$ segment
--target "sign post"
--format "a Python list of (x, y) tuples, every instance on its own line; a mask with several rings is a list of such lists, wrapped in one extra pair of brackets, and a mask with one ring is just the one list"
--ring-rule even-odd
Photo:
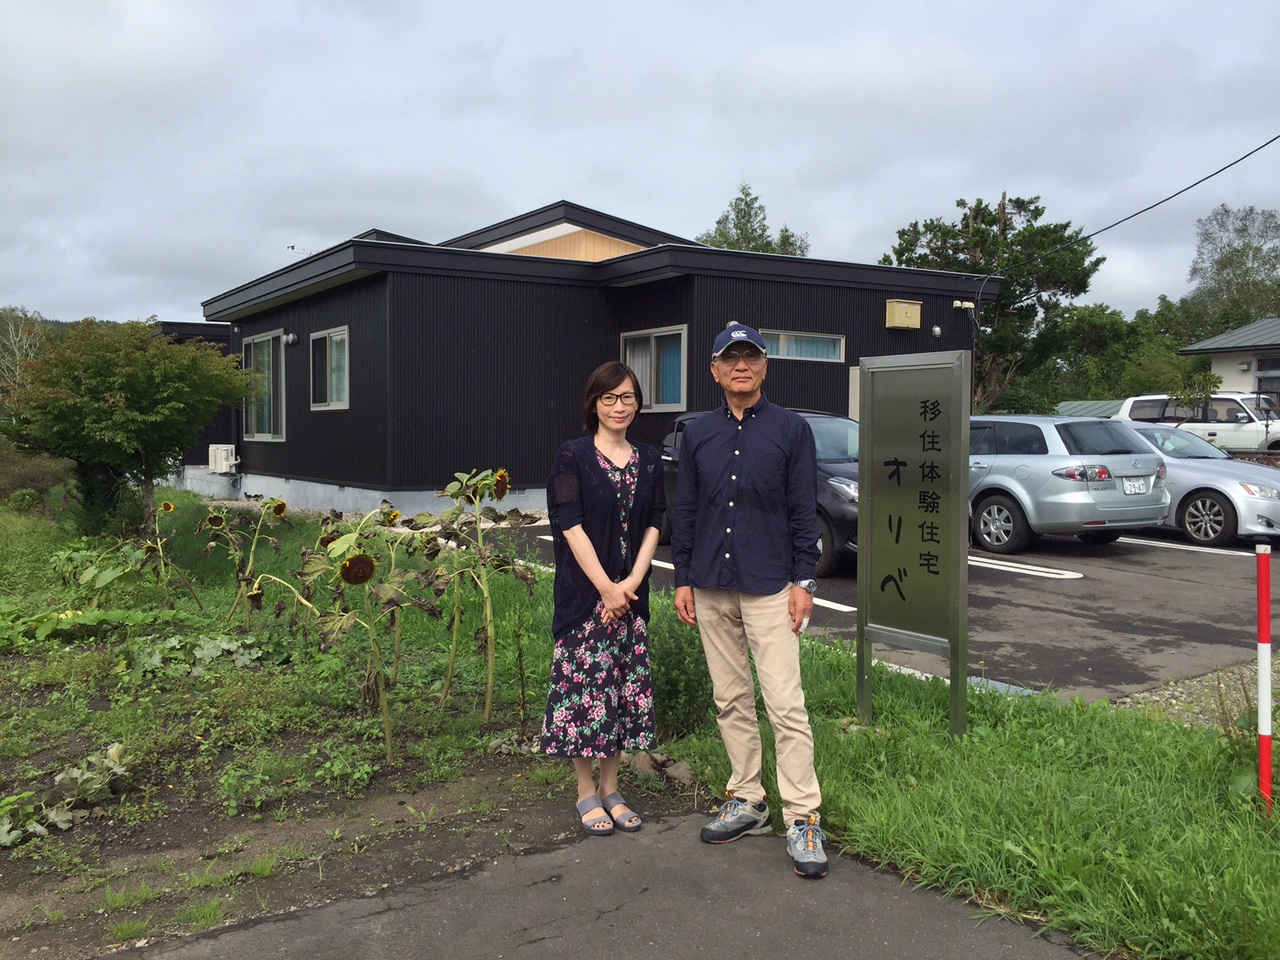
[(1272, 807), (1272, 707), (1271, 674), (1271, 548), (1269, 544), (1257, 544), (1256, 549), (1257, 589), (1258, 679), (1257, 713), (1258, 719), (1258, 775), (1259, 789), (1269, 813)]
[(865, 725), (872, 721), (869, 671), (874, 642), (943, 655), (950, 667), (950, 730), (955, 737), (965, 734), (967, 719), (968, 462), (971, 354), (965, 350), (924, 354), (862, 358), (861, 363), (859, 482), (860, 493), (857, 657), (856, 692), (860, 718)]

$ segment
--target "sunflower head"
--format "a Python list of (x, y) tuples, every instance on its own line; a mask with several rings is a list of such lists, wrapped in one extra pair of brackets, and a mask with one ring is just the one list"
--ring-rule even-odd
[(504, 468), (498, 470), (494, 477), (494, 495), (495, 499), (500, 500), (504, 498), (510, 487), (510, 480), (508, 472)]
[(337, 533), (329, 532), (321, 536), (319, 540), (319, 546), (326, 549), (339, 538)]
[(401, 512), (397, 510), (392, 510), (386, 517), (386, 521), (388, 525), (395, 525), (401, 517)]
[(168, 501), (163, 501), (161, 505), (161, 509), (163, 512), (170, 513), (174, 511), (174, 504)]
[(340, 575), (345, 582), (354, 585), (364, 584), (372, 578), (375, 568), (375, 563), (370, 556), (363, 554), (358, 554), (345, 559), (340, 568)]
[(264, 592), (260, 588), (252, 590), (245, 595), (253, 610), (261, 610), (263, 602)]
[(211, 514), (206, 519), (205, 523), (211, 528), (217, 529), (222, 528), (225, 524), (225, 518), (219, 514)]
[(287, 510), (287, 504), (281, 500), (277, 500), (272, 506), (272, 513), (277, 518), (283, 517)]

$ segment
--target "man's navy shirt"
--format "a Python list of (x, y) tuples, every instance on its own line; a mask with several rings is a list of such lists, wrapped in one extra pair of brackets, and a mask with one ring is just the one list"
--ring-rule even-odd
[(690, 422), (683, 431), (672, 532), (672, 551), (676, 586), (729, 590), (756, 595), (770, 595), (781, 591), (788, 582), (814, 578), (818, 555), (816, 451), (812, 430), (802, 416), (768, 402), (763, 395), (738, 421), (726, 405)]

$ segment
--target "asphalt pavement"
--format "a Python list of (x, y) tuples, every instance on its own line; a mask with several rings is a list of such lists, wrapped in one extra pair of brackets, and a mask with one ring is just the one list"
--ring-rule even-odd
[(416, 960), (427, 957), (536, 958), (596, 957), (623, 960), (634, 958), (720, 956), (737, 960), (856, 957), (860, 960), (1063, 960), (1084, 956), (1061, 934), (1002, 919), (982, 920), (973, 905), (910, 886), (899, 877), (846, 858), (833, 859), (827, 879), (806, 881), (793, 874), (782, 836), (748, 837), (726, 845), (706, 845), (696, 839), (705, 815), (648, 823), (640, 833), (581, 839), (544, 852), (503, 857), (467, 875), (402, 886), (366, 898), (288, 913), (131, 951), (140, 958), (265, 960), (269, 958)]

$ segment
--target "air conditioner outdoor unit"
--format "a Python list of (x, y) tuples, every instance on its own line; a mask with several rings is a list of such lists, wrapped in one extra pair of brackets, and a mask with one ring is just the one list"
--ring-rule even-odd
[(209, 449), (209, 470), (213, 473), (227, 474), (235, 473), (239, 460), (236, 456), (235, 444), (210, 444)]

